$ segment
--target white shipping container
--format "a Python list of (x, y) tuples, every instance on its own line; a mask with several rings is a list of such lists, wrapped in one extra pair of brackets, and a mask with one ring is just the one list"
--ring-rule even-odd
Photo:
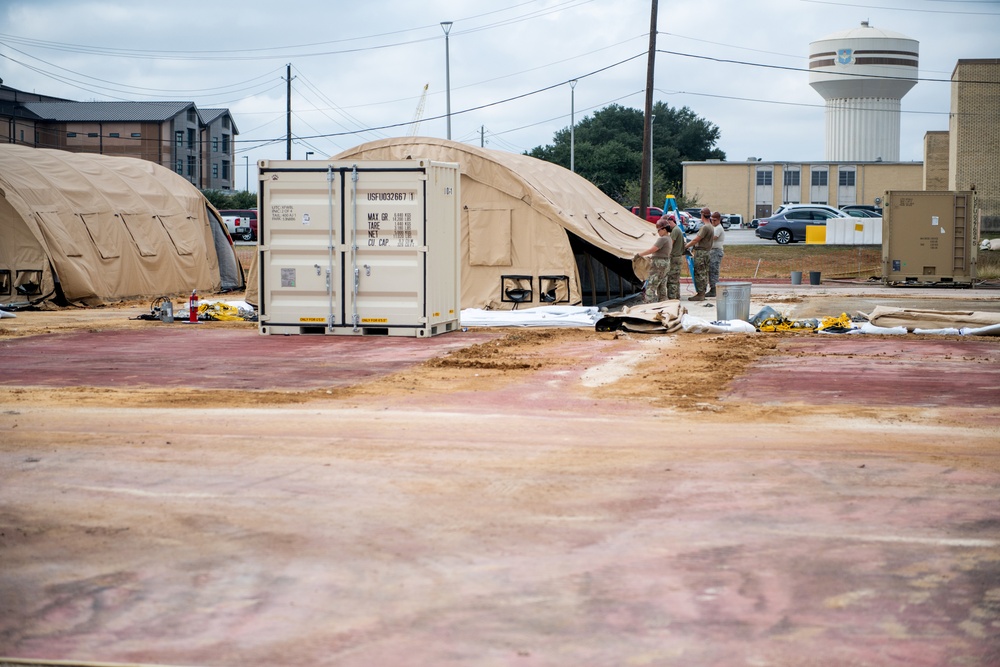
[(259, 161), (261, 199), (258, 232), (260, 306), (259, 329), (261, 334), (325, 334), (330, 335), (431, 336), (458, 329), (460, 320), (460, 177), (458, 164), (416, 160), (352, 162), (322, 161)]

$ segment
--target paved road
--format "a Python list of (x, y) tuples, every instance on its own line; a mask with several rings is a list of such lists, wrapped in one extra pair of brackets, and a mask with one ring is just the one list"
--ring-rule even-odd
[(756, 237), (754, 229), (742, 229), (732, 228), (726, 232), (725, 244), (730, 245), (755, 245), (772, 244), (775, 242), (768, 240), (760, 239)]

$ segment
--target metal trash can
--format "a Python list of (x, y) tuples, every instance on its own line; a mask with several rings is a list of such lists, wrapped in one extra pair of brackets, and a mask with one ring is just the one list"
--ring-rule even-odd
[(821, 271), (810, 271), (809, 276), (810, 281), (810, 285), (821, 285)]
[(721, 282), (716, 285), (717, 291), (717, 320), (721, 321), (737, 319), (749, 322), (750, 314), (751, 288), (752, 282)]

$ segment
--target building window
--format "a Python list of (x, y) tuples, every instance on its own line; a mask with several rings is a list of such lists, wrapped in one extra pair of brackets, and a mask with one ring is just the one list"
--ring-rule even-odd
[(756, 174), (756, 186), (771, 186), (773, 174), (771, 170), (758, 170)]
[(230, 120), (228, 116), (224, 116), (222, 120), (222, 124), (223, 128), (228, 129), (229, 129), (230, 125)]
[(839, 173), (839, 186), (847, 186), (851, 187), (855, 186), (855, 171), (851, 170), (841, 170)]
[(797, 170), (793, 171), (785, 171), (783, 178), (785, 186), (800, 186), (800, 172)]
[(134, 138), (141, 138), (141, 133), (135, 132), (133, 133), (131, 133), (131, 137)]
[(23, 144), (24, 141), (24, 129), (20, 130), (20, 140)]
[(180, 148), (183, 147), (183, 131), (179, 130), (175, 132), (175, 141), (176, 147)]
[(196, 175), (196, 169), (197, 161), (195, 156), (189, 155), (187, 161), (187, 175), (192, 177)]
[(811, 182), (812, 186), (824, 187), (828, 185), (828, 171), (811, 171)]
[(222, 134), (222, 152), (229, 154), (230, 150), (230, 136), (227, 134)]
[(176, 173), (183, 175), (183, 162), (181, 159), (177, 159), (175, 163), (175, 169)]
[(212, 140), (212, 151), (214, 152), (218, 152), (219, 150), (219, 138), (217, 137), (213, 137)]
[(227, 161), (222, 161), (222, 180), (230, 180), (230, 163)]
[(195, 123), (197, 119), (196, 116), (196, 110), (192, 107), (188, 109), (187, 116), (188, 122)]
[(187, 133), (187, 141), (189, 149), (195, 149), (195, 130), (192, 128), (188, 128)]
[(217, 179), (219, 176), (219, 167), (218, 163), (213, 163), (212, 168), (212, 175), (213, 179)]
[(87, 136), (90, 138), (96, 138), (99, 136), (98, 133), (94, 132), (90, 132)]
[(65, 135), (69, 138), (74, 138), (78, 135), (77, 134), (76, 132), (67, 132), (67, 135)]
[(113, 132), (109, 134), (109, 137), (114, 138), (118, 138), (120, 137), (120, 133), (116, 132)]

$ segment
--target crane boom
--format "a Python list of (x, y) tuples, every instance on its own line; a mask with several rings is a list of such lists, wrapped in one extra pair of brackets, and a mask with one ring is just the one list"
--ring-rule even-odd
[(410, 127), (409, 136), (416, 136), (424, 111), (427, 92), (429, 84), (425, 84), (415, 112), (413, 120)]

